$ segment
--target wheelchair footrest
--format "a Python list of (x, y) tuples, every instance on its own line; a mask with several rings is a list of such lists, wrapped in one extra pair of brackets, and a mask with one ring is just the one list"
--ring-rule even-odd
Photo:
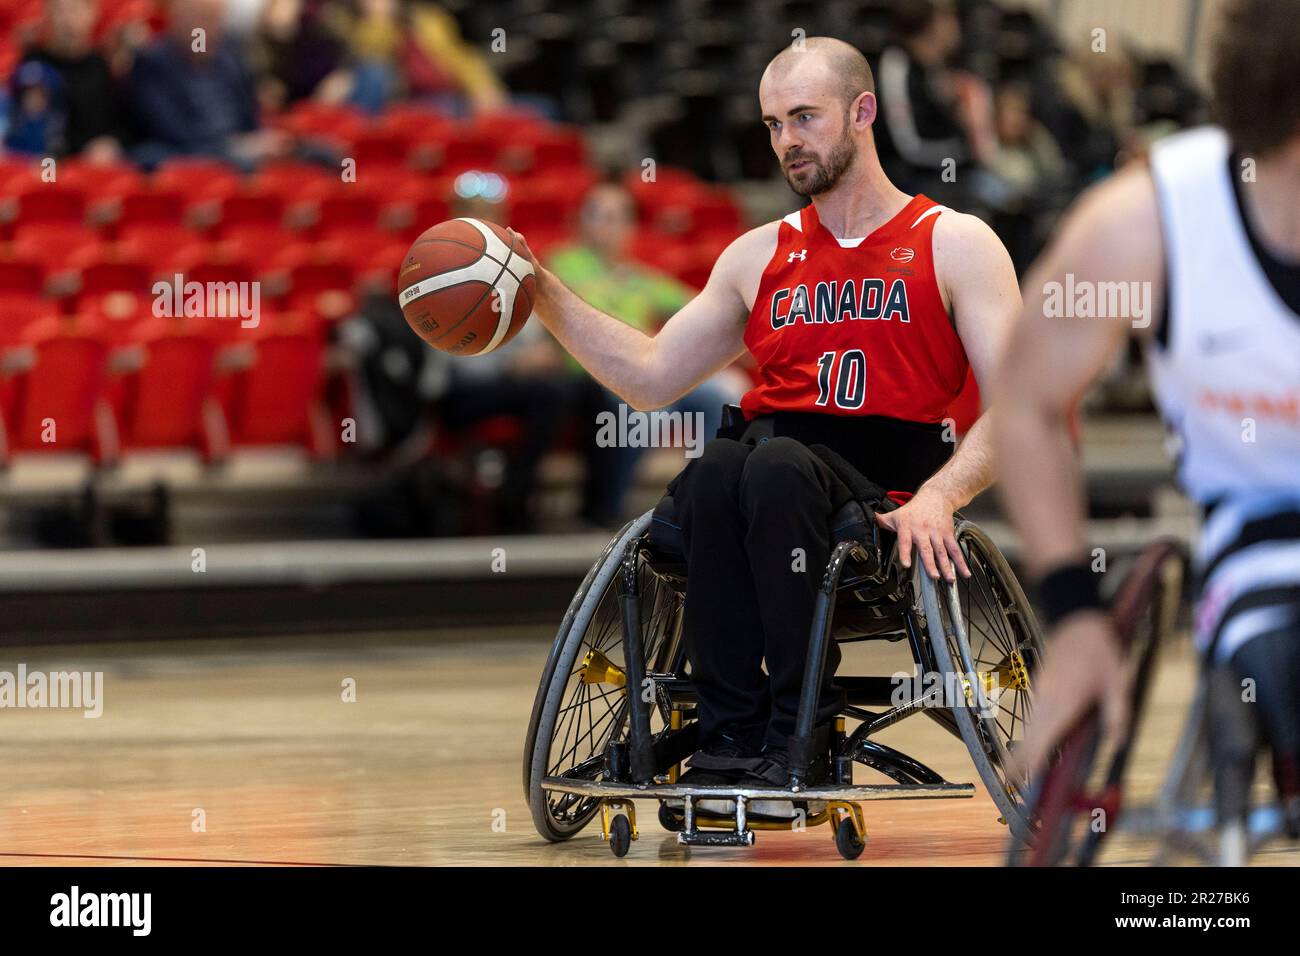
[(682, 800), (688, 796), (698, 799), (726, 799), (813, 801), (857, 801), (891, 799), (968, 798), (975, 795), (975, 785), (967, 783), (897, 784), (822, 785), (801, 789), (742, 787), (695, 787), (676, 784), (650, 784), (642, 785), (551, 776), (542, 779), (541, 786), (543, 790), (602, 798), (633, 798)]

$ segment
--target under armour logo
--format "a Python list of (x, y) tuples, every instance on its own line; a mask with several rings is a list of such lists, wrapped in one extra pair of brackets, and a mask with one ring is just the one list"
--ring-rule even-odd
[(787, 262), (792, 264), (797, 258), (801, 261), (805, 261), (807, 257), (807, 250), (804, 249), (798, 252), (792, 252), (789, 254)]

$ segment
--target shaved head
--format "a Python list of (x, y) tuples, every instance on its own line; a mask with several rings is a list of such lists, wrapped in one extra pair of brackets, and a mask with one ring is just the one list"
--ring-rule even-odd
[(773, 149), (791, 188), (801, 196), (817, 196), (829, 191), (853, 168), (860, 154), (872, 154), (875, 148), (870, 129), (876, 114), (873, 75), (863, 54), (845, 41), (826, 37), (814, 37), (792, 43), (771, 60), (760, 79), (759, 94), (762, 118), (771, 135)]
[(863, 92), (875, 92), (873, 75), (865, 56), (856, 48), (843, 40), (827, 37), (809, 37), (800, 45), (792, 44), (785, 48), (770, 61), (764, 72), (764, 79), (788, 79), (791, 73), (798, 72), (809, 80), (820, 80), (827, 90), (833, 90), (847, 107)]

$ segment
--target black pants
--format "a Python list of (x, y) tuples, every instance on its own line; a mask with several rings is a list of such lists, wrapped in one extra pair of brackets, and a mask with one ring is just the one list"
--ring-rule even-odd
[[(670, 486), (682, 530), (688, 573), (684, 628), (693, 684), (697, 690), (702, 741), (707, 742), (724, 731), (758, 746), (765, 742), (778, 747), (794, 732), (816, 591), (830, 556), (830, 517), (852, 497), (847, 488), (795, 434), (828, 444), (866, 474), (890, 490), (914, 490), (952, 451), (936, 429), (899, 423), (860, 420), (832, 435), (819, 420), (809, 429), (788, 418), (750, 429), (744, 440), (714, 439)], [(816, 723), (824, 723), (839, 713), (844, 699), (831, 681), (841, 656), (833, 642), (829, 649)], [(863, 468), (864, 458), (880, 456), (879, 469)]]

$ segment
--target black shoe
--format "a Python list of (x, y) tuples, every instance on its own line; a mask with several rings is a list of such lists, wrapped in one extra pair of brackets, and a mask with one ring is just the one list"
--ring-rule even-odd
[[(728, 786), (736, 783), (745, 776), (747, 765), (753, 761), (756, 752), (740, 737), (725, 733), (704, 746), (687, 761), (687, 770), (679, 777), (678, 784), (701, 787)], [(731, 814), (735, 812), (735, 800), (705, 799), (695, 801), (695, 806), (700, 812), (718, 814)], [(675, 810), (684, 810), (684, 801), (673, 799), (664, 802), (668, 807)]]
[[(760, 753), (764, 761), (744, 779), (743, 783), (755, 787), (789, 788), (790, 762), (786, 746), (767, 744)], [(801, 810), (805, 816), (818, 814), (825, 809), (825, 801), (797, 801), (775, 799), (771, 800), (755, 800), (751, 802), (751, 812), (756, 817), (783, 820), (794, 819)], [(827, 741), (809, 767), (805, 786), (817, 786), (827, 781), (830, 776), (829, 743), (829, 726), (816, 728), (813, 737), (814, 741)]]

